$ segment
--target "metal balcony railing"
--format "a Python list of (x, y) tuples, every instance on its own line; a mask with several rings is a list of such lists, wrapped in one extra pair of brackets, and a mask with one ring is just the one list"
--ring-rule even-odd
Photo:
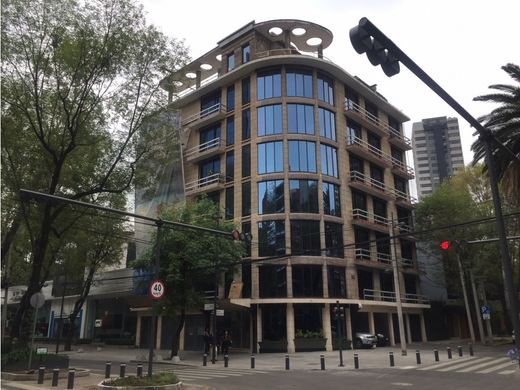
[(195, 114), (183, 119), (182, 122), (182, 126), (185, 126), (193, 122), (203, 118), (209, 115), (220, 112), (221, 111), (225, 111), (225, 107), (226, 106), (221, 103), (217, 103)]
[(352, 215), (353, 219), (359, 219), (366, 220), (371, 222), (375, 222), (377, 224), (388, 226), (389, 226), (389, 220), (385, 217), (370, 213), (365, 210), (357, 208), (352, 210)]
[(398, 200), (403, 200), (411, 204), (413, 204), (417, 203), (417, 199), (414, 197), (404, 192), (397, 189), (394, 189), (394, 192)]
[(189, 149), (185, 150), (185, 157), (188, 158), (193, 156), (211, 149), (220, 147), (221, 145), (221, 138), (219, 137), (214, 139), (213, 139), (202, 144), (196, 146)]
[(379, 263), (386, 264), (390, 264), (392, 263), (392, 259), (390, 254), (381, 252), (377, 252), (377, 260)]
[(355, 258), (359, 260), (370, 260), (371, 256), (370, 254), (370, 250), (365, 248), (355, 248)]
[(402, 299), (402, 301), (406, 303), (425, 304), (429, 304), (430, 302), (428, 298), (424, 295), (418, 294), (414, 294), (406, 293)]
[(350, 180), (354, 182), (355, 181), (364, 183), (366, 185), (371, 186), (390, 195), (395, 195), (393, 189), (389, 187), (388, 187), (383, 183), (376, 180), (358, 171), (351, 171), (350, 174)]
[[(370, 289), (363, 289), (363, 298), (367, 300), (383, 301), (388, 302), (396, 302), (396, 295), (394, 291), (389, 291)], [(406, 293), (401, 295), (401, 301), (404, 303), (427, 304), (429, 303), (429, 300), (423, 295)]]
[(411, 176), (414, 176), (414, 170), (404, 162), (392, 156), (391, 157), (391, 162), (393, 166), (401, 170), (407, 174)]
[(414, 265), (413, 260), (408, 258), (401, 258), (401, 265), (404, 267), (413, 267)]
[(351, 135), (347, 135), (347, 145), (356, 145), (367, 150), (376, 156), (389, 163), (393, 163), (392, 156), (391, 156), (384, 152), (380, 149), (370, 144), (359, 137)]
[(224, 184), (225, 180), (223, 173), (216, 173), (211, 175), (186, 183), (185, 187), (185, 191), (188, 195), (188, 193), (196, 192), (196, 191), (205, 187), (217, 184)]

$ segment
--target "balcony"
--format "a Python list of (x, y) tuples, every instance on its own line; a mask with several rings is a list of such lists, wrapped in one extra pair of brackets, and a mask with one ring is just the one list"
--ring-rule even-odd
[(399, 160), (393, 157), (391, 157), (392, 169), (391, 168), (392, 173), (396, 174), (409, 180), (413, 179), (414, 177), (414, 172), (413, 168), (412, 168), (402, 161)]
[(367, 160), (374, 163), (383, 165), (387, 167), (392, 167), (392, 157), (379, 149), (360, 138), (355, 136), (347, 135), (347, 144), (346, 149), (353, 152)]
[(390, 132), (389, 142), (403, 150), (411, 150), (412, 148), (411, 140), (407, 137), (402, 134), (397, 130), (389, 126), (388, 125), (389, 134)]
[[(391, 302), (396, 302), (396, 293), (393, 291), (388, 291), (369, 289), (363, 289), (363, 299), (368, 300), (380, 301)], [(421, 304), (429, 304), (429, 300), (423, 295), (417, 294), (406, 293), (401, 295), (401, 299), (402, 303)]]
[(352, 209), (352, 224), (355, 225), (366, 228), (384, 233), (389, 233), (389, 221), (387, 218), (377, 215), (369, 213), (365, 210), (361, 209)]
[(186, 195), (192, 195), (200, 193), (213, 191), (220, 190), (224, 188), (225, 180), (223, 173), (216, 173), (211, 175), (189, 182), (185, 184), (185, 191)]
[(417, 203), (417, 199), (404, 192), (394, 188), (394, 192), (396, 197), (396, 203), (397, 205), (411, 209), (415, 208), (415, 204)]
[(400, 260), (400, 264), (402, 268), (404, 271), (409, 270), (414, 271), (412, 270), (416, 270), (415, 264), (413, 260), (414, 259), (406, 258), (401, 258)]
[(215, 121), (223, 119), (226, 113), (226, 106), (220, 103), (218, 103), (195, 114), (185, 118), (183, 118), (181, 123), (182, 127), (188, 127), (192, 129), (198, 129), (207, 125)]
[(349, 186), (377, 197), (387, 200), (391, 200), (395, 198), (394, 189), (387, 186), (383, 183), (369, 177), (360, 172), (356, 171), (350, 171), (350, 177)]
[(370, 261), (371, 259), (371, 257), (370, 250), (365, 248), (355, 248), (355, 259), (357, 260), (366, 261)]
[(187, 161), (191, 162), (195, 162), (220, 154), (224, 152), (225, 148), (220, 137), (214, 139), (209, 141), (186, 150), (185, 149), (184, 155)]
[(363, 108), (358, 104), (350, 100), (345, 99), (344, 104), (345, 112), (347, 116), (356, 121), (362, 126), (368, 129), (381, 136), (388, 136), (389, 134), (388, 126), (380, 121), (379, 118), (369, 112)]

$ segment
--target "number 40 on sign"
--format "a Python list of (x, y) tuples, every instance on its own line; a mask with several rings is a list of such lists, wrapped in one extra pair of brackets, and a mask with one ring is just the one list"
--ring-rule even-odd
[(165, 289), (164, 284), (161, 280), (154, 280), (150, 285), (150, 287), (149, 292), (152, 299), (159, 300), (163, 298), (165, 293)]

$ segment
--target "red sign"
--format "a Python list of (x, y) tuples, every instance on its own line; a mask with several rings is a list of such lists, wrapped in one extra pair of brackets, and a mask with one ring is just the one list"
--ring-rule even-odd
[(149, 293), (151, 298), (157, 300), (159, 300), (163, 298), (165, 293), (165, 288), (164, 283), (160, 280), (155, 280), (150, 283)]

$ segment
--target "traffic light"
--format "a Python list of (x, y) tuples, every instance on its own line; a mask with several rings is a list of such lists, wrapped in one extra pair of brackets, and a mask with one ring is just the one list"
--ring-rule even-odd
[(448, 241), (442, 241), (440, 245), (441, 249), (444, 251), (448, 250), (450, 247), (450, 242)]
[(339, 301), (332, 309), (333, 318), (335, 319), (344, 318), (344, 307), (339, 305)]
[(359, 20), (359, 24), (349, 31), (350, 42), (358, 54), (366, 53), (369, 60), (374, 66), (380, 65), (387, 76), (391, 77), (400, 72), (400, 67), (395, 45), (374, 25), (365, 17)]
[(250, 233), (242, 233), (237, 230), (233, 230), (231, 234), (234, 241), (244, 241), (247, 243), (251, 242), (252, 238), (252, 234)]

